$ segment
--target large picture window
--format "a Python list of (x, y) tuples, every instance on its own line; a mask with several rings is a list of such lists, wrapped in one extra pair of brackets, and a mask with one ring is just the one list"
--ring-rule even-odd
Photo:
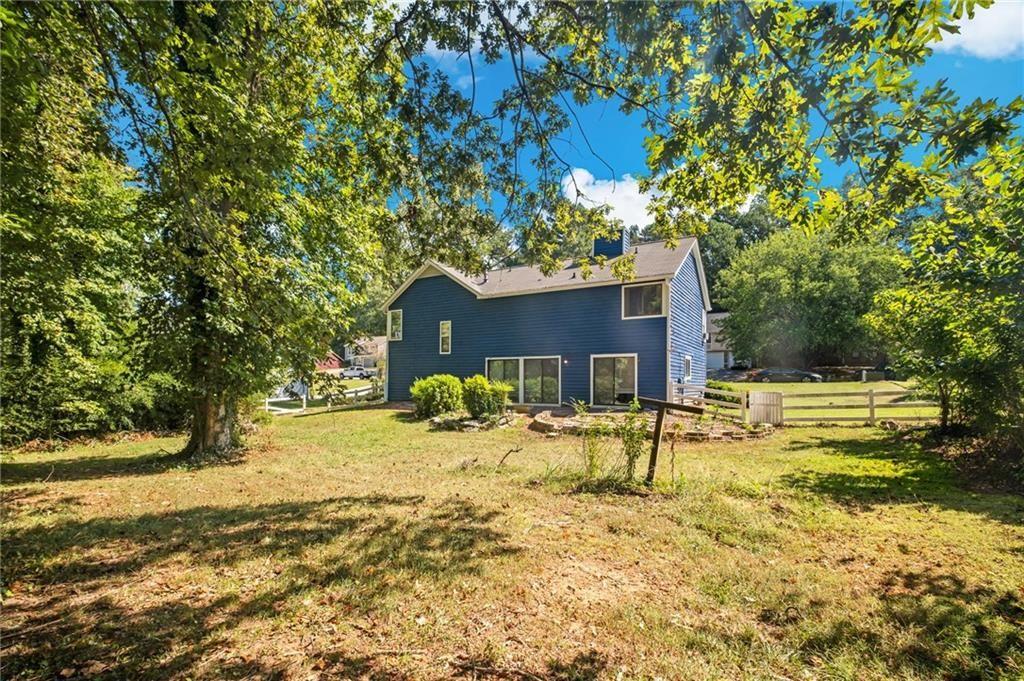
[(622, 355), (620, 356), (592, 356), (591, 360), (592, 382), (592, 404), (597, 405), (607, 406), (620, 405), (627, 405), (636, 397), (637, 389), (637, 360), (636, 355)]
[(388, 340), (393, 341), (401, 341), (403, 329), (403, 316), (401, 308), (393, 310), (389, 310), (387, 321)]
[(623, 286), (622, 291), (622, 319), (638, 318), (664, 315), (664, 286), (662, 282), (658, 283)]
[(502, 381), (509, 384), (513, 387), (509, 397), (512, 402), (524, 404), (540, 404), (557, 405), (561, 402), (560, 383), (560, 356), (540, 357), (490, 358), (486, 361), (486, 376), (492, 381)]

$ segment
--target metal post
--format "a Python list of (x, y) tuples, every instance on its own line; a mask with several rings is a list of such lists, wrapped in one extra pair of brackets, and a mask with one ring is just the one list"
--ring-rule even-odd
[(869, 422), (872, 427), (876, 424), (876, 419), (875, 398), (874, 389), (868, 389), (868, 396)]
[(747, 407), (749, 400), (749, 391), (744, 391), (740, 398), (740, 423), (747, 423)]

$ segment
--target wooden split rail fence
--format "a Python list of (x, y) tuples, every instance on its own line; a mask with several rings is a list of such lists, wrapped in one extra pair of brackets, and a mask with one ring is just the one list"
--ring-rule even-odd
[[(743, 391), (723, 390), (690, 384), (679, 384), (674, 387), (673, 402), (716, 411), (718, 416), (732, 419), (745, 423), (770, 423), (774, 425), (809, 423), (858, 422), (876, 425), (879, 421), (920, 422), (937, 420), (938, 402), (916, 399), (913, 392), (908, 390), (869, 390), (854, 392), (821, 392), (785, 394), (768, 390), (758, 391)], [(935, 412), (930, 414), (889, 413), (897, 409)], [(850, 410), (860, 410), (862, 414), (848, 415)], [(832, 414), (833, 410), (838, 410), (840, 414)]]

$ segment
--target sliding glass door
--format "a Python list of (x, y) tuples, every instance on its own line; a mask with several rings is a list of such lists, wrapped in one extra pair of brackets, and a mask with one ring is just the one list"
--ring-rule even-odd
[(636, 355), (623, 355), (621, 356), (592, 356), (592, 404), (607, 406), (629, 404), (636, 395)]
[(559, 404), (559, 361), (557, 357), (548, 358), (524, 358), (523, 363), (524, 381), (523, 402), (527, 404)]
[(556, 405), (560, 403), (560, 358), (556, 356), (544, 357), (492, 358), (487, 360), (486, 369), (488, 378), (493, 381), (503, 381), (513, 386), (510, 398), (513, 402), (525, 404), (541, 404)]
[(518, 358), (503, 358), (501, 359), (489, 359), (487, 362), (487, 377), (492, 381), (501, 381), (510, 384), (513, 388), (509, 396), (509, 400), (513, 402), (519, 402), (520, 373), (520, 362)]

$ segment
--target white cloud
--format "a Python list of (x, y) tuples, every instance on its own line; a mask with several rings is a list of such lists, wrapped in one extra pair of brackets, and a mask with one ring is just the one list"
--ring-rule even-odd
[(457, 77), (455, 81), (456, 86), (461, 90), (467, 90), (475, 83), (479, 83), (483, 78), (478, 76), (474, 78), (471, 74), (464, 74)]
[[(648, 212), (648, 206), (657, 192), (642, 192), (639, 187), (639, 181), (630, 174), (623, 174), (620, 180), (608, 179), (598, 179), (588, 170), (581, 168), (575, 168), (561, 180), (562, 193), (566, 198), (595, 206), (607, 205), (611, 207), (611, 217), (622, 220), (625, 226), (637, 225), (642, 229), (653, 223), (653, 218)], [(752, 192), (736, 210), (743, 215), (750, 210), (757, 195)]]
[(960, 34), (951, 34), (943, 33), (942, 40), (931, 44), (935, 51), (961, 53), (984, 59), (997, 59), (1018, 57), (1024, 55), (1024, 3), (1020, 0), (1003, 0), (993, 3), (989, 8), (976, 8), (973, 19), (965, 18), (958, 23), (960, 30)]
[(611, 207), (611, 217), (619, 219), (627, 226), (636, 225), (642, 228), (651, 224), (654, 220), (646, 211), (653, 195), (639, 191), (639, 181), (629, 174), (624, 174), (619, 180), (609, 179), (598, 179), (586, 169), (575, 168), (561, 180), (563, 195), (572, 200), (578, 200), (596, 206), (607, 205)]

